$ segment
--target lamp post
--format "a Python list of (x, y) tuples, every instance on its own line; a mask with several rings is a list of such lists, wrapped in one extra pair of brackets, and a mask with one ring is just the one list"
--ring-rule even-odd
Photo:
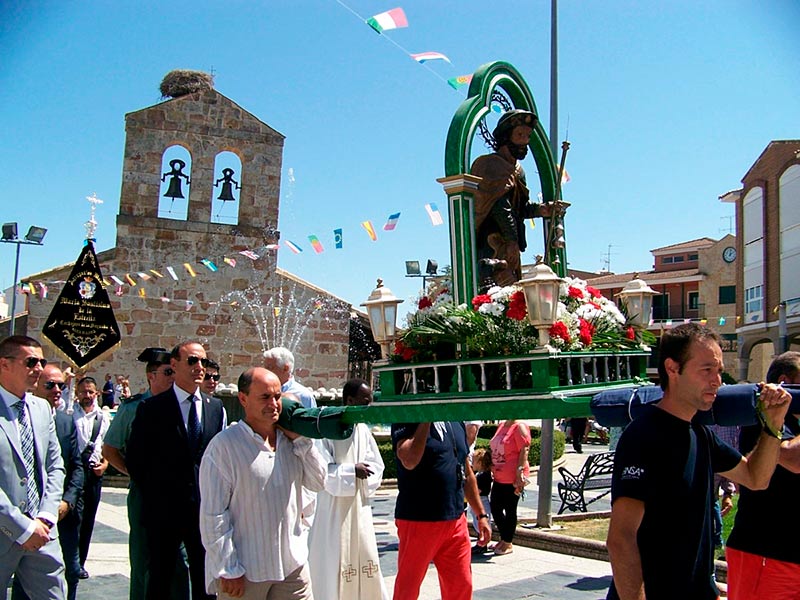
[(17, 245), (16, 252), (14, 278), (12, 288), (12, 297), (9, 330), (9, 335), (15, 335), (17, 285), (20, 253), (20, 249), (21, 245), (42, 245), (47, 229), (36, 226), (31, 226), (23, 240), (18, 239), (18, 227), (16, 222), (2, 224), (2, 237), (0, 241), (6, 243), (13, 243)]
[(533, 269), (533, 276), (517, 282), (524, 291), (529, 322), (536, 327), (539, 333), (539, 345), (543, 347), (549, 344), (549, 327), (556, 321), (560, 286), (562, 281), (549, 266), (542, 261), (542, 257), (538, 255), (536, 264)]
[(621, 297), (627, 308), (628, 313), (633, 323), (646, 328), (649, 324), (652, 308), (653, 297), (660, 294), (648, 286), (646, 282), (640, 279), (637, 272), (633, 279), (627, 283), (621, 291), (615, 295)]
[(396, 329), (397, 307), (403, 300), (396, 298), (389, 288), (384, 287), (382, 279), (378, 279), (376, 288), (372, 292), (369, 297), (361, 306), (366, 307), (374, 339), (381, 347), (383, 359), (387, 359), (390, 355), (390, 344), (397, 338)]

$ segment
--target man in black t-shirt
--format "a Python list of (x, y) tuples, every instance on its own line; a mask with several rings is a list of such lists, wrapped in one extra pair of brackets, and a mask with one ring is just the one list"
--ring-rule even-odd
[(479, 515), (479, 544), (484, 547), (492, 537), (488, 516), (483, 511), (474, 473), (468, 460), (468, 449), (464, 422), (438, 422), (434, 423), (393, 424), (391, 429), (398, 474), (398, 494), (395, 511), (399, 542), (397, 572), (393, 598), (415, 600), (430, 563), (434, 563), (438, 572), (443, 597), (455, 600), (468, 600), (472, 599), (471, 554), (470, 542), (464, 510), (465, 496), (473, 511)]
[[(800, 585), (800, 521), (793, 514), (775, 509), (800, 497), (800, 436), (795, 437), (798, 430), (798, 418), (794, 415), (787, 415), (784, 423), (779, 462), (767, 488), (761, 492), (741, 488), (734, 526), (727, 542), (726, 556), (728, 564), (728, 589), (730, 600), (746, 600), (766, 598), (777, 600), (797, 598)], [(767, 373), (767, 382), (783, 384), (800, 384), (800, 352), (787, 352), (775, 357)], [(742, 452), (748, 453), (757, 442), (761, 430), (759, 426), (742, 427), (739, 440)]]
[(731, 480), (753, 489), (765, 488), (777, 461), (779, 440), (772, 434), (783, 421), (791, 396), (775, 384), (763, 384), (761, 392), (766, 425), (753, 452), (747, 459), (724, 443), (707, 427), (691, 423), (697, 411), (711, 409), (720, 384), (723, 365), (718, 333), (697, 323), (688, 323), (665, 332), (659, 347), (659, 376), (664, 394), (662, 400), (631, 423), (624, 431), (617, 446), (612, 484), (612, 512), (607, 543), (614, 579), (608, 594), (608, 599), (687, 600), (714, 600), (720, 595), (713, 580), (713, 549), (711, 515), (713, 472), (722, 473)]

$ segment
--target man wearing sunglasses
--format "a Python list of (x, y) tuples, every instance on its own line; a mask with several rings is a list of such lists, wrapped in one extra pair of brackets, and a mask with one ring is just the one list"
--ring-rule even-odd
[(67, 590), (64, 575), (64, 566), (55, 525), (63, 493), (64, 466), (51, 408), (46, 401), (26, 392), (35, 387), (46, 364), (39, 341), (25, 336), (11, 336), (0, 341), (0, 534), (0, 590), (6, 590), (13, 574), (29, 597), (37, 599), (64, 599)]
[[(56, 429), (66, 472), (63, 494), (58, 510), (58, 534), (66, 571), (67, 593), (67, 600), (75, 600), (80, 571), (79, 550), (78, 544), (84, 480), (84, 466), (78, 446), (77, 433), (73, 418), (69, 415), (56, 409), (61, 403), (63, 389), (67, 386), (64, 375), (60, 368), (52, 364), (47, 364), (42, 371), (34, 391), (36, 395), (47, 400), (54, 416)], [(22, 590), (19, 580), (15, 579), (12, 597), (16, 600), (23, 600), (30, 597)]]
[(226, 418), (221, 400), (206, 395), (200, 390), (208, 363), (206, 352), (201, 343), (190, 341), (179, 344), (172, 350), (170, 365), (174, 372), (174, 384), (167, 390), (139, 403), (127, 447), (126, 464), (132, 478), (141, 491), (142, 505), (142, 520), (149, 551), (149, 574), (145, 597), (151, 600), (162, 600), (170, 586), (175, 569), (175, 557), (182, 541), (185, 546), (188, 559), (193, 600), (205, 600), (211, 597), (205, 593), (205, 551), (200, 540), (199, 517), (200, 496), (198, 479), (200, 462), (210, 440), (226, 426)]
[(209, 360), (206, 369), (204, 380), (201, 386), (202, 391), (210, 396), (214, 395), (216, 389), (220, 378), (220, 367), (218, 363), (210, 359)]
[[(138, 394), (123, 400), (119, 407), (105, 438), (103, 448), (103, 455), (116, 470), (128, 475), (126, 460), (127, 448), (133, 421), (139, 405), (142, 401), (171, 389), (174, 382), (174, 372), (171, 366), (171, 355), (165, 348), (145, 348), (137, 360), (146, 364), (145, 371), (149, 389), (142, 394)], [(148, 570), (148, 552), (145, 531), (142, 525), (142, 506), (141, 491), (135, 482), (131, 480), (127, 498), (128, 518), (130, 527), (129, 542), (130, 579), (129, 600), (143, 600), (145, 596), (146, 581)], [(176, 567), (169, 594), (170, 600), (183, 600), (189, 596), (189, 586), (188, 569), (183, 552), (178, 551), (176, 558)]]

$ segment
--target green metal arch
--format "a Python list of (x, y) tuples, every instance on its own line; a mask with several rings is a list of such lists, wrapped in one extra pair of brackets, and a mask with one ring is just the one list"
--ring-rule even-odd
[[(491, 95), (495, 88), (500, 88), (509, 96), (515, 108), (527, 110), (539, 117), (533, 96), (525, 81), (515, 67), (503, 60), (481, 65), (475, 72), (468, 91), (468, 96), (457, 109), (448, 131), (445, 153), (445, 174), (449, 176), (468, 173), (471, 145), (480, 122), (490, 110)], [(556, 165), (544, 127), (539, 119), (530, 139), (529, 146), (538, 169), (543, 201), (551, 202), (556, 200)]]

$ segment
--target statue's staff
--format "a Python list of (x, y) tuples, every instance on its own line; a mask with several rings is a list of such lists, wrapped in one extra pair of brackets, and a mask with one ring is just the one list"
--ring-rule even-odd
[[(571, 144), (567, 140), (562, 143), (562, 155), (557, 175), (556, 196), (553, 205), (553, 212), (549, 221), (547, 235), (547, 242), (545, 252), (545, 262), (551, 265), (551, 248), (562, 248), (564, 243), (558, 239), (554, 239), (558, 225), (562, 219), (568, 205), (562, 201), (562, 183), (565, 167), (566, 156)], [(563, 234), (563, 224), (560, 229), (560, 234)], [(559, 262), (557, 256), (555, 262)]]

